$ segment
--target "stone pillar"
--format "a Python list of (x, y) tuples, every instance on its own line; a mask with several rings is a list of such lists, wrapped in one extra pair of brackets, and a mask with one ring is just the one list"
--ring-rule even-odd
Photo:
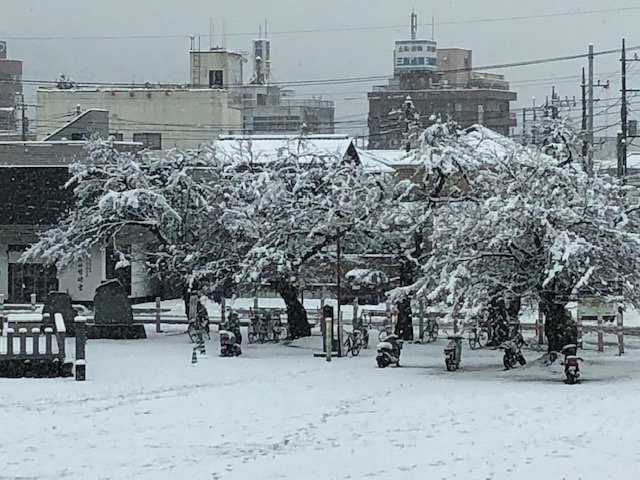
[(161, 299), (160, 297), (156, 297), (155, 301), (156, 313), (156, 333), (161, 333)]
[(75, 375), (76, 381), (86, 381), (86, 363), (85, 356), (86, 334), (86, 318), (78, 315), (74, 320), (75, 328), (76, 350)]

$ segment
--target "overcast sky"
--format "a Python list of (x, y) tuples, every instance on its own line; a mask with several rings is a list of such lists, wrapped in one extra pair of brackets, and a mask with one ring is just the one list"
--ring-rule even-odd
[[(276, 81), (295, 81), (388, 75), (392, 73), (394, 39), (409, 39), (409, 17), (414, 5), (420, 25), (418, 37), (431, 38), (431, 17), (435, 17), (435, 39), (440, 47), (456, 47), (473, 49), (475, 67), (582, 53), (587, 51), (588, 43), (594, 43), (596, 51), (619, 48), (622, 38), (626, 36), (628, 46), (640, 45), (640, 3), (636, 0), (460, 0), (421, 2), (405, 0), (180, 0), (112, 0), (105, 2), (82, 0), (3, 0), (0, 4), (0, 39), (9, 39), (9, 57), (24, 60), (24, 79), (29, 80), (53, 80), (63, 72), (80, 82), (137, 81), (188, 82), (188, 35), (201, 35), (202, 47), (209, 47), (209, 18), (215, 21), (216, 44), (221, 44), (222, 21), (226, 21), (226, 47), (235, 50), (249, 50), (251, 39), (257, 37), (259, 27), (267, 19), (272, 48), (272, 79)], [(562, 96), (579, 96), (579, 74), (586, 60), (581, 60), (491, 71), (505, 74), (520, 97), (515, 106), (530, 105), (532, 97), (543, 98), (554, 83)], [(367, 109), (366, 92), (374, 82), (297, 88), (300, 93), (318, 94), (337, 103), (336, 119), (359, 120), (365, 126)], [(619, 96), (619, 55), (596, 57), (596, 79), (614, 82), (609, 92), (599, 88), (595, 93), (603, 101)], [(53, 40), (44, 37), (127, 36), (155, 35), (168, 37), (153, 39)], [(543, 15), (616, 9), (624, 10), (568, 16), (539, 17)], [(609, 116), (600, 114), (595, 124), (615, 122), (618, 109), (614, 108)], [(640, 88), (639, 75), (630, 80), (629, 88)], [(281, 33), (301, 30), (319, 30), (314, 33)], [(499, 20), (506, 17), (528, 17), (523, 19)], [(362, 27), (392, 27), (355, 30)]]

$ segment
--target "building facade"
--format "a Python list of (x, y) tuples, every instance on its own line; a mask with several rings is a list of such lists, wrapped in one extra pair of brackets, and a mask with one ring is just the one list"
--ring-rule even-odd
[(55, 88), (40, 88), (37, 93), (38, 108), (36, 122), (36, 139), (41, 140), (51, 136), (88, 110), (103, 110), (108, 112), (110, 134), (120, 141), (142, 142), (144, 146), (155, 150), (172, 148), (189, 149), (214, 141), (221, 135), (264, 133), (297, 134), (302, 132), (316, 134), (332, 134), (334, 130), (335, 107), (333, 102), (319, 99), (292, 98), (293, 92), (268, 83), (270, 71), (270, 41), (265, 39), (253, 40), (253, 66), (255, 71), (248, 85), (243, 82), (244, 64), (248, 62), (247, 55), (219, 48), (203, 51), (192, 47), (190, 54), (190, 84), (181, 86), (154, 86), (149, 84), (130, 88), (111, 88), (107, 89), (81, 88), (67, 81), (60, 81)]
[(95, 109), (108, 111), (110, 134), (120, 141), (141, 142), (144, 146), (154, 150), (175, 148), (188, 149), (213, 141), (221, 134), (234, 134), (242, 131), (242, 115), (240, 95), (232, 95), (226, 90), (214, 88), (190, 89), (150, 88), (91, 89), (39, 89), (37, 93), (38, 104), (36, 133), (38, 140), (42, 140), (65, 126), (70, 121), (86, 110)]
[(417, 21), (412, 18), (412, 40), (396, 42), (394, 58), (394, 76), (390, 78), (387, 85), (376, 86), (368, 93), (369, 107), (368, 121), (369, 133), (369, 149), (396, 149), (402, 146), (407, 127), (400, 113), (404, 103), (409, 96), (420, 118), (420, 128), (427, 128), (433, 116), (454, 120), (466, 127), (476, 124), (481, 124), (503, 135), (508, 135), (517, 122), (510, 110), (510, 103), (517, 99), (517, 93), (509, 91), (509, 85), (502, 75), (473, 71), (472, 50), (455, 48), (439, 49), (434, 41), (416, 40)]
[[(0, 291), (7, 303), (29, 303), (32, 293), (40, 303), (50, 291), (66, 291), (74, 302), (88, 303), (93, 301), (95, 290), (104, 279), (117, 278), (124, 284), (132, 299), (143, 299), (150, 296), (151, 284), (143, 260), (134, 260), (129, 268), (115, 270), (116, 260), (114, 249), (106, 245), (92, 249), (90, 257), (61, 272), (41, 262), (25, 263), (18, 262), (22, 253), (37, 240), (38, 234), (52, 225), (72, 206), (74, 199), (72, 190), (63, 188), (69, 177), (68, 165), (76, 158), (85, 155), (85, 142), (0, 142)], [(128, 249), (135, 255), (136, 251), (142, 251), (142, 236), (132, 232), (118, 241), (121, 248)], [(137, 145), (122, 145), (123, 149), (136, 150)]]
[(22, 62), (18, 60), (12, 60), (8, 59), (7, 48), (7, 43), (0, 40), (0, 132), (12, 132), (16, 130), (18, 126), (18, 122), (19, 106), (22, 101), (23, 88), (22, 77)]
[(249, 134), (266, 134), (270, 133), (285, 134), (295, 134), (303, 132), (313, 134), (334, 134), (335, 106), (333, 102), (313, 99), (295, 99), (277, 96), (277, 101), (273, 104), (246, 106), (243, 112), (244, 133)]
[(503, 135), (508, 136), (511, 128), (516, 126), (516, 120), (511, 115), (508, 104), (516, 99), (516, 94), (508, 91), (477, 89), (459, 89), (440, 88), (424, 90), (405, 90), (391, 91), (387, 90), (375, 91), (368, 94), (369, 102), (368, 122), (370, 139), (369, 149), (396, 149), (402, 147), (404, 135), (404, 127), (398, 115), (389, 114), (400, 109), (407, 97), (411, 98), (416, 110), (420, 115), (421, 128), (426, 128), (429, 124), (431, 115), (454, 120), (466, 127), (476, 124), (485, 126)]
[(243, 86), (243, 66), (245, 59), (241, 53), (230, 51), (220, 48), (215, 48), (207, 51), (193, 50), (190, 53), (190, 84), (192, 88), (203, 89), (201, 88), (219, 89), (223, 89), (231, 91), (237, 91)]

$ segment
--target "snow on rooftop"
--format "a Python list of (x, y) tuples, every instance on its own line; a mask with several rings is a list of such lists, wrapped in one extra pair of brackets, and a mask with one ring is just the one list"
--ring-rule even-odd
[(332, 156), (336, 155), (345, 158), (352, 141), (347, 136), (334, 138), (324, 137), (303, 137), (293, 135), (289, 137), (279, 136), (229, 136), (221, 137), (214, 145), (214, 149), (224, 155), (231, 156), (242, 156), (243, 159), (255, 162), (268, 162), (281, 155), (284, 151), (288, 150), (302, 158), (316, 156)]
[(368, 171), (378, 173), (396, 173), (392, 163), (386, 160), (384, 155), (378, 155), (373, 151), (356, 148), (357, 153), (361, 163), (367, 172)]
[(365, 158), (372, 162), (379, 162), (391, 167), (399, 167), (409, 165), (416, 165), (419, 163), (413, 155), (403, 150), (369, 150), (357, 149), (360, 159), (364, 162), (363, 158)]
[[(295, 135), (263, 135), (241, 136), (221, 136), (213, 147), (224, 155), (233, 156), (241, 155), (245, 159), (250, 159), (255, 162), (267, 162), (281, 155), (283, 151), (289, 149), (301, 157), (310, 157), (315, 156), (324, 157), (336, 155), (345, 159), (349, 156), (351, 147), (355, 148), (353, 141), (348, 135), (337, 134), (333, 135), (309, 135), (302, 137)], [(356, 149), (359, 159), (365, 170), (372, 173), (393, 173), (394, 169), (379, 159), (367, 154), (365, 150)]]

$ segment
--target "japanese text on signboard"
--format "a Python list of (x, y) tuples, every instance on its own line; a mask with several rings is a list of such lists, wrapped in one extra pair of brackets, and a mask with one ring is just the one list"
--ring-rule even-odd
[(395, 70), (436, 70), (437, 66), (437, 50), (435, 42), (417, 40), (415, 41), (402, 41), (396, 42), (395, 59)]

